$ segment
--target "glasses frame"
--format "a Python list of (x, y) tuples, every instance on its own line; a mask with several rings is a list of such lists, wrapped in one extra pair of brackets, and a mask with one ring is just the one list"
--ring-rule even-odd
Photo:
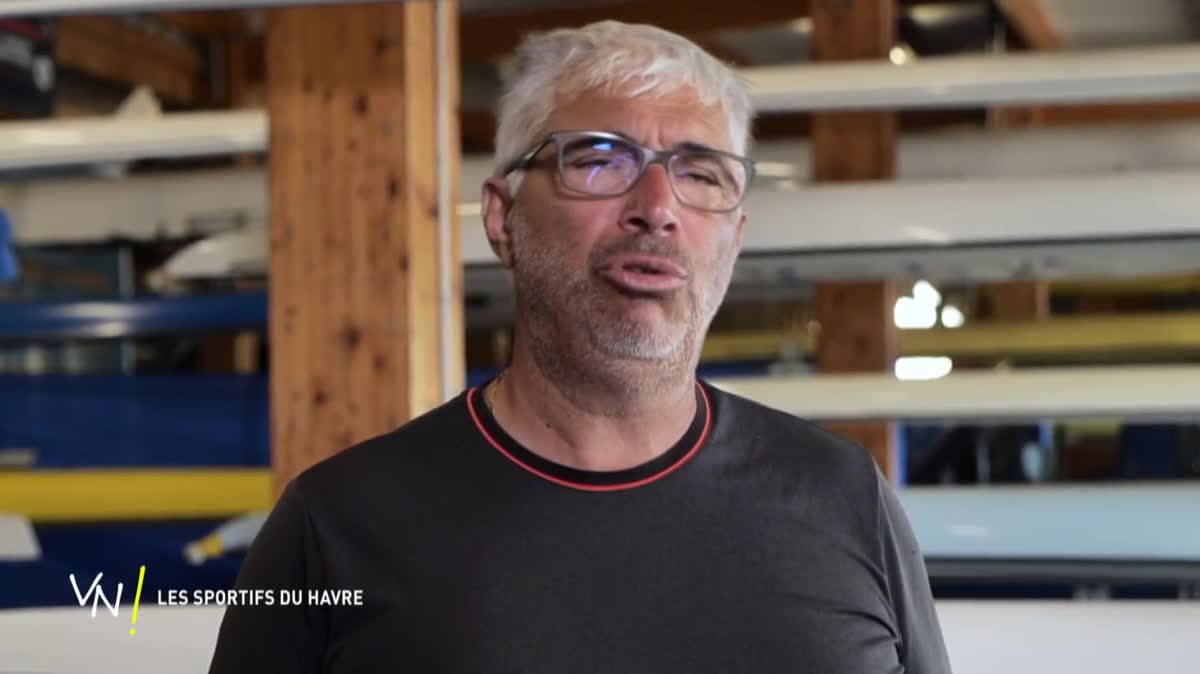
[[(683, 148), (660, 151), (639, 144), (622, 135), (603, 131), (556, 131), (548, 134), (529, 150), (507, 164), (501, 171), (497, 172), (497, 177), (504, 177), (517, 170), (526, 170), (546, 161), (536, 157), (552, 142), (555, 146), (554, 166), (559, 183), (564, 189), (573, 193), (592, 198), (605, 198), (621, 196), (632, 190), (640, 181), (651, 164), (661, 164), (668, 174), (668, 181), (676, 198), (690, 208), (711, 213), (727, 213), (737, 210), (744, 202), (755, 176), (756, 164), (751, 158), (715, 149)], [(563, 178), (564, 147), (571, 139), (593, 138), (616, 141), (636, 148), (640, 153), (641, 162), (636, 175), (624, 191), (608, 194), (597, 194), (570, 187)], [(727, 158), (742, 164), (746, 172), (745, 184), (738, 200), (733, 206), (721, 209), (714, 209), (697, 206), (686, 200), (680, 195), (670, 174), (670, 160), (682, 154), (701, 155)]]

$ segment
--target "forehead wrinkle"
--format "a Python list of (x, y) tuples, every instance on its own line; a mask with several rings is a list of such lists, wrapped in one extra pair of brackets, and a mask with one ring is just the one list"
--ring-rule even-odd
[[(646, 91), (630, 91), (630, 82), (577, 88), (572, 91), (560, 88), (555, 94), (553, 107), (541, 127), (549, 131), (548, 123), (565, 113), (575, 118), (581, 110), (585, 117), (603, 106), (593, 105), (579, 106), (579, 101), (594, 97), (621, 104), (644, 102), (661, 109), (649, 115), (656, 118), (673, 117), (686, 122), (688, 134), (713, 134), (721, 139), (714, 144), (687, 138), (674, 144), (672, 148), (687, 149), (689, 143), (696, 149), (738, 153), (742, 144), (731, 133), (731, 111), (718, 100), (708, 100), (702, 91), (686, 84), (663, 88), (653, 88)], [(634, 142), (639, 141), (610, 124), (597, 124), (588, 129), (580, 129), (580, 123), (571, 123), (576, 130), (604, 130)], [(728, 150), (718, 147), (728, 142)], [(717, 119), (708, 119), (708, 115), (716, 115)]]

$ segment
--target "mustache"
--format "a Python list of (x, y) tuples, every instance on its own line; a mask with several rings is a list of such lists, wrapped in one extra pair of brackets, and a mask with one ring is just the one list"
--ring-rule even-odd
[(689, 277), (694, 273), (694, 263), (691, 257), (685, 254), (680, 248), (669, 241), (661, 238), (639, 236), (620, 240), (593, 252), (589, 261), (592, 268), (602, 266), (612, 258), (618, 255), (633, 253), (654, 255), (666, 258), (686, 271)]

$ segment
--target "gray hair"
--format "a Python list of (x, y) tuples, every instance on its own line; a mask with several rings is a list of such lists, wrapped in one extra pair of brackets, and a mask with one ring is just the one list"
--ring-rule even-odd
[(652, 26), (617, 22), (609, 20), (570, 29), (558, 29), (529, 36), (519, 46), (499, 104), (495, 149), (496, 170), (528, 150), (546, 131), (542, 128), (561, 98), (597, 88), (617, 89), (631, 97), (648, 94), (663, 94), (684, 87), (694, 89), (703, 105), (720, 105), (728, 115), (733, 151), (745, 155), (751, 142), (750, 126), (753, 113), (746, 85), (732, 69), (683, 36)]

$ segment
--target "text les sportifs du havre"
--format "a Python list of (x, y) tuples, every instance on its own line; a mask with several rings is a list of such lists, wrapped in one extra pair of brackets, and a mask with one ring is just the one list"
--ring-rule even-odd
[(157, 595), (157, 604), (164, 606), (205, 606), (209, 605), (232, 606), (363, 606), (363, 590), (330, 590), (262, 589), (241, 589), (219, 590), (206, 589), (202, 590), (158, 590)]

